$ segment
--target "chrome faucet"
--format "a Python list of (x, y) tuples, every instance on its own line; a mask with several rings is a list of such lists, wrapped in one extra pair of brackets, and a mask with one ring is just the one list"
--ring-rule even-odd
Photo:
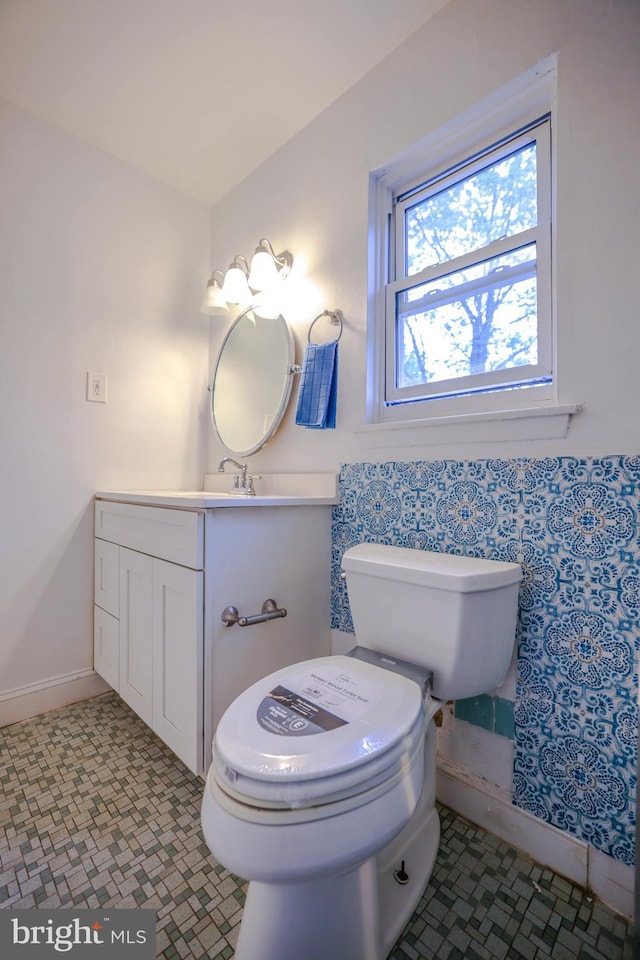
[(251, 475), (247, 476), (248, 464), (239, 462), (231, 457), (224, 457), (220, 462), (218, 466), (218, 472), (225, 473), (225, 463), (231, 463), (241, 471), (240, 475), (234, 474), (233, 489), (242, 491), (248, 496), (255, 496), (254, 479)]

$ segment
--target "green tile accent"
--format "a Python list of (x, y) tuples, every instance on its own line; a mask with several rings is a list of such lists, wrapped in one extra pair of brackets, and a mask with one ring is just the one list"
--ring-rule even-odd
[(502, 698), (483, 695), (477, 697), (459, 700), (455, 702), (454, 712), (457, 719), (465, 721), (511, 740), (514, 740), (514, 702)]
[(493, 705), (492, 698), (487, 695), (481, 695), (477, 697), (459, 700), (455, 701), (455, 717), (483, 728), (490, 731), (493, 729)]
[(494, 732), (499, 735), (507, 738), (514, 741), (514, 702), (496, 696), (494, 704)]

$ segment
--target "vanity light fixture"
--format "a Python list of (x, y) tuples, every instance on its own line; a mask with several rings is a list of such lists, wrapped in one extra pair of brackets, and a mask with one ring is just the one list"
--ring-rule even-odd
[[(225, 275), (220, 270), (215, 270), (208, 282), (201, 308), (201, 312), (214, 316), (224, 316), (228, 311), (228, 304), (247, 304), (254, 292), (265, 293), (272, 291), (279, 281), (288, 275), (293, 265), (293, 255), (287, 250), (276, 255), (270, 242), (263, 237), (256, 248), (250, 266), (242, 255), (235, 256)], [(221, 277), (223, 282), (221, 287), (217, 277)]]
[(222, 271), (216, 270), (213, 273), (208, 282), (200, 309), (201, 312), (211, 316), (225, 316), (230, 312), (225, 298), (222, 293), (221, 285), (217, 278), (220, 277), (224, 283), (224, 275)]

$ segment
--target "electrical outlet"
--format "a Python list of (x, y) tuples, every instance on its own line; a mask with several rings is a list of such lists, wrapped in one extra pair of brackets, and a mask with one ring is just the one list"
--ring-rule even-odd
[(107, 403), (107, 376), (106, 374), (87, 371), (87, 378), (86, 399), (89, 401)]

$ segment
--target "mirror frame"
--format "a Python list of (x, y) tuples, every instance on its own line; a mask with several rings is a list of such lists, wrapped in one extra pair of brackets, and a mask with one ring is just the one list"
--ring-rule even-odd
[[(231, 453), (243, 458), (252, 455), (266, 445), (280, 425), (287, 409), (292, 390), (295, 361), (295, 343), (292, 331), (285, 318), (280, 314), (274, 318), (263, 317), (257, 312), (257, 308), (252, 305), (245, 309), (238, 315), (225, 335), (218, 353), (210, 386), (210, 411), (213, 427), (222, 445)], [(227, 445), (220, 432), (215, 414), (215, 394), (216, 380), (225, 349), (241, 321), (245, 319), (252, 312), (261, 319), (276, 324), (282, 324), (287, 336), (285, 337), (286, 351), (285, 368), (278, 406), (269, 427), (259, 438), (254, 445), (244, 449), (238, 449)], [(250, 378), (252, 370), (248, 370), (245, 375)]]

